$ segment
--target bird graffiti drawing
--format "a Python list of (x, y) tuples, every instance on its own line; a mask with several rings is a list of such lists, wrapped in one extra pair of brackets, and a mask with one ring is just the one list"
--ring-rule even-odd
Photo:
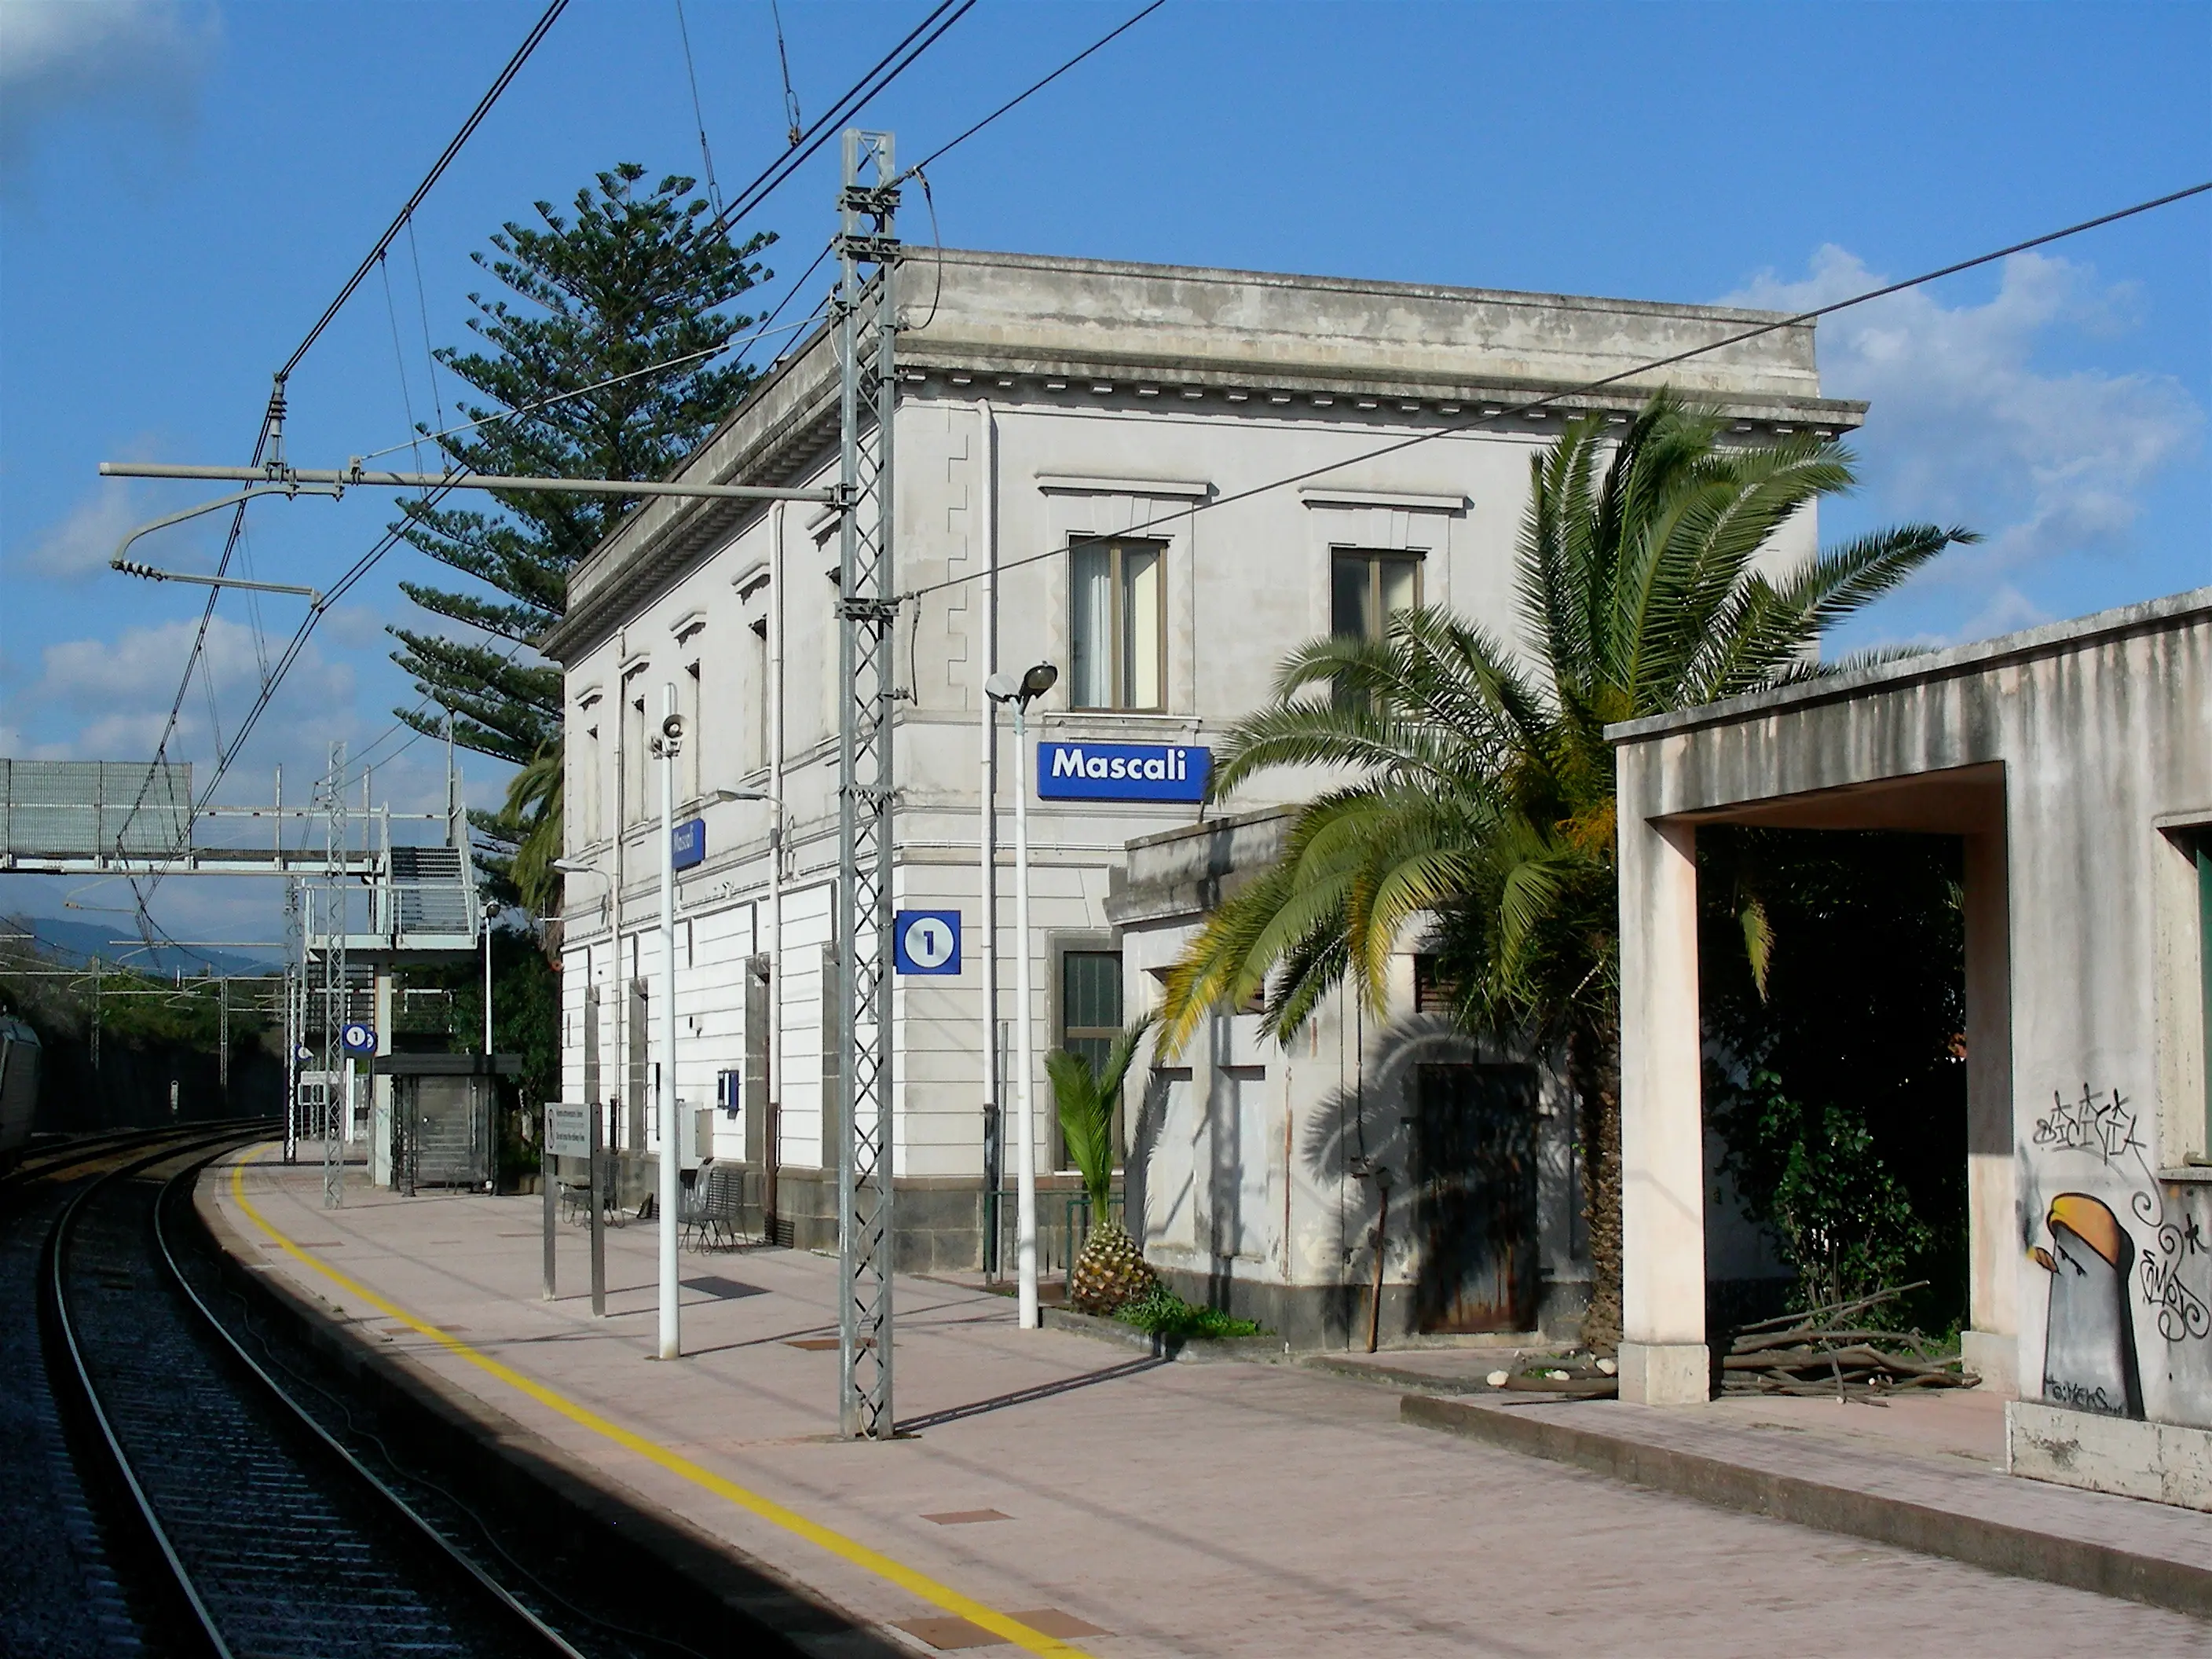
[(2031, 1256), (2051, 1276), (2047, 1312), (2043, 1392), (2045, 1400), (2070, 1408), (2139, 1419), (2144, 1415), (2129, 1296), (2130, 1272), (2135, 1255), (2133, 1242), (2108, 1205), (2087, 1194), (2067, 1193), (2054, 1198), (2045, 1220), (2051, 1243), (2032, 1249)]

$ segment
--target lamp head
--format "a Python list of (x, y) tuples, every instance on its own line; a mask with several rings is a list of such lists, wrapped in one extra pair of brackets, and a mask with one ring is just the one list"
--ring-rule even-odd
[(1057, 682), (1058, 668), (1049, 662), (1040, 662), (1025, 672), (1020, 684), (1019, 695), (1025, 704), (1050, 690)]
[(984, 689), (987, 696), (993, 702), (1003, 703), (1012, 700), (1019, 695), (1022, 683), (1013, 676), (1002, 671), (992, 673), (986, 681)]

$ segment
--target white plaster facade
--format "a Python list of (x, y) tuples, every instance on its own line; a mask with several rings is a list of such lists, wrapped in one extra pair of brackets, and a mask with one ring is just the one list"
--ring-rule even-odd
[[(1069, 538), (1133, 531), (1162, 555), (1161, 707), (1106, 712), (1070, 708), (1068, 675), (1031, 713), (1035, 737), (1201, 744), (1263, 701), (1280, 657), (1332, 624), (1332, 549), (1418, 554), (1422, 598), (1511, 632), (1510, 565), (1533, 450), (1583, 409), (1624, 419), (1661, 381), (1635, 377), (1542, 414), (1467, 428), (1469, 420), (1774, 319), (1713, 308), (948, 251), (911, 255), (903, 273), (893, 586), (911, 594), (899, 621), (896, 889), (899, 906), (958, 910), (967, 933), (958, 975), (896, 981), (896, 1142), (901, 1261), (974, 1266), (988, 1077), (979, 847), (986, 776), (998, 779), (997, 1016), (1013, 1019), (1009, 734), (1003, 716), (986, 767), (981, 684), (992, 669), (1070, 660)], [(738, 1111), (714, 1118), (714, 1153), (778, 1166), (781, 1213), (800, 1243), (828, 1242), (835, 1201), (823, 1189), (825, 984), (836, 860), (835, 517), (819, 508), (659, 499), (641, 507), (571, 577), (568, 616), (544, 643), (565, 675), (568, 855), (592, 870), (569, 878), (562, 945), (563, 1093), (623, 1102), (622, 1144), (654, 1146), (645, 1043), (630, 984), (659, 985), (657, 781), (641, 759), (665, 696), (693, 720), (678, 795), (732, 787), (779, 798), (704, 806), (709, 856), (681, 878), (677, 930), (678, 1094), (690, 1106), (714, 1103), (720, 1073), (752, 1071)], [(1131, 840), (1190, 825), (1194, 805), (1040, 802), (1032, 796), (1034, 1013), (1040, 1054), (1056, 1042), (1058, 951), (1116, 946), (1106, 903)], [(784, 358), (680, 475), (714, 482), (823, 486), (836, 466), (836, 375), (829, 338), (817, 332)], [(1747, 435), (1854, 427), (1863, 406), (1820, 398), (1810, 326), (1792, 326), (1676, 366), (1666, 380), (1730, 412)], [(1239, 808), (1305, 796), (1314, 780), (1283, 775)], [(1777, 556), (1809, 552), (1815, 530), (1808, 513)]]

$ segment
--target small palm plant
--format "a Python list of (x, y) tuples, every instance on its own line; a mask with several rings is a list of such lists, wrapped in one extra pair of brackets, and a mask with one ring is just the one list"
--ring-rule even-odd
[(1079, 1311), (1106, 1316), (1158, 1287), (1159, 1280), (1125, 1227), (1109, 1212), (1110, 1187), (1115, 1162), (1114, 1109), (1139, 1043), (1154, 1020), (1149, 1013), (1115, 1037), (1102, 1067), (1087, 1055), (1055, 1049), (1045, 1060), (1067, 1153), (1081, 1176), (1090, 1201), (1093, 1224), (1072, 1273), (1071, 1304)]

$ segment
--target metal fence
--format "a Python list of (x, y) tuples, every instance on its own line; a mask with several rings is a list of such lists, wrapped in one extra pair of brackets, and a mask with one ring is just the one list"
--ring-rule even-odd
[[(1092, 1226), (1092, 1207), (1088, 1193), (1045, 1190), (1037, 1194), (1037, 1272), (1041, 1282), (1058, 1276), (1065, 1288), (1070, 1285), (1074, 1261), (1087, 1241)], [(997, 1279), (1014, 1279), (1018, 1255), (1017, 1188), (1009, 1187), (985, 1194), (987, 1232), (997, 1240)], [(1109, 1214), (1118, 1220), (1125, 1218), (1124, 1194), (1119, 1189), (1109, 1193)]]
[(27, 857), (94, 857), (116, 854), (156, 856), (184, 847), (189, 837), (193, 796), (191, 763), (0, 760), (0, 853)]

